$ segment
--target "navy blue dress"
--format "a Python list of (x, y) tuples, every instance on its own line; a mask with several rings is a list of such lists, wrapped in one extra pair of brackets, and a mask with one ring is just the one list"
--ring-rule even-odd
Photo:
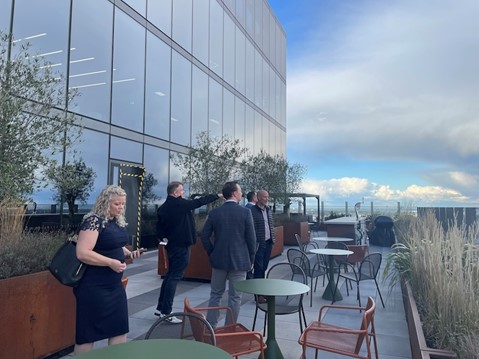
[[(80, 284), (73, 289), (77, 301), (76, 314), (76, 344), (84, 344), (125, 334), (129, 332), (128, 319), (127, 297), (121, 281), (123, 274), (114, 272), (111, 267), (88, 265)], [(128, 243), (128, 233), (125, 227), (120, 227), (115, 220), (107, 220), (100, 231), (96, 244), (93, 250), (98, 253), (124, 262), (125, 258), (122, 247)], [(80, 230), (99, 230), (101, 221), (97, 216), (92, 216), (85, 219), (81, 225)]]

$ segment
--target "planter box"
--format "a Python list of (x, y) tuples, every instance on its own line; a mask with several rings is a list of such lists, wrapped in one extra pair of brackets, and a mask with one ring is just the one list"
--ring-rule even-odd
[(287, 222), (283, 223), (284, 233), (284, 245), (291, 245), (298, 246), (295, 236), (295, 234), (299, 234), (303, 242), (304, 243), (308, 243), (310, 239), (308, 222)]
[(76, 306), (72, 288), (62, 285), (53, 277), (49, 271), (42, 272), (0, 280), (0, 345), (2, 358), (41, 358), (72, 346), (75, 342), (75, 315)]
[(282, 254), (284, 247), (284, 233), (283, 226), (279, 226), (274, 228), (275, 234), (275, 242), (273, 246), (272, 251), (270, 258), (273, 258)]
[(430, 359), (443, 359), (456, 358), (456, 354), (447, 350), (441, 350), (430, 348), (427, 346), (422, 327), (422, 325), (416, 303), (413, 296), (412, 290), (409, 284), (402, 280), (401, 287), (402, 285), (403, 298), (410, 339), (411, 350), (413, 358)]

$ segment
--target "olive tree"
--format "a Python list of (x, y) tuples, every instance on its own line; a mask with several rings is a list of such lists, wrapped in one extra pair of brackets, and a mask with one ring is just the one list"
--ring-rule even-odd
[(239, 140), (234, 140), (226, 136), (220, 138), (214, 137), (209, 137), (207, 132), (200, 132), (197, 136), (197, 144), (188, 150), (187, 154), (176, 154), (173, 158), (173, 162), (184, 176), (183, 180), (190, 185), (190, 192), (193, 194), (204, 194), (219, 193), (225, 182), (233, 180), (238, 176), (239, 163), (237, 161), (246, 151)]
[(75, 202), (78, 201), (85, 204), (93, 188), (96, 175), (93, 168), (86, 166), (85, 162), (82, 159), (69, 162), (63, 165), (54, 165), (47, 169), (46, 174), (48, 178), (52, 183), (53, 187), (56, 192), (53, 197), (53, 199), (59, 202), (65, 201), (68, 205), (70, 222), (72, 225), (74, 217)]
[(65, 149), (80, 133), (72, 129), (73, 117), (68, 115), (65, 109), (69, 101), (75, 96), (71, 93), (66, 93), (65, 82), (60, 74), (53, 73), (49, 64), (43, 57), (30, 54), (27, 46), (23, 45), (17, 48), (11, 36), (0, 32), (0, 186), (0, 200), (11, 197), (22, 198), (33, 191), (38, 181), (44, 179), (44, 169), (48, 168), (55, 154)]

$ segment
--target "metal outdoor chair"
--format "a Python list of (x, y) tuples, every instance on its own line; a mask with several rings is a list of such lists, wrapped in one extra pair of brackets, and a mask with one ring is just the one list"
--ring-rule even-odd
[[(350, 357), (365, 359), (372, 359), (371, 340), (373, 341), (374, 350), (376, 359), (378, 359), (377, 343), (374, 322), (374, 317), (376, 305), (373, 299), (370, 296), (366, 307), (331, 305), (322, 306), (319, 312), (318, 320), (311, 323), (305, 330), (300, 337), (298, 341), (302, 346), (302, 354), (301, 358), (306, 359), (306, 354), (307, 348), (313, 348), (315, 352), (316, 359), (320, 350), (339, 354)], [(338, 311), (345, 312), (358, 311), (362, 313), (359, 329), (347, 327), (334, 323), (327, 323), (323, 316), (323, 311), (327, 309), (329, 311)], [(364, 344), (366, 344), (366, 354), (360, 353)]]
[[(276, 315), (285, 315), (297, 313), (299, 317), (300, 331), (302, 334), (303, 330), (303, 321), (305, 328), (307, 324), (303, 306), (303, 294), (298, 295), (282, 296), (275, 296), (275, 311)], [(276, 279), (284, 279), (299, 282), (307, 285), (307, 279), (305, 273), (298, 265), (291, 263), (284, 262), (282, 263), (277, 263), (268, 270), (266, 277)], [(256, 297), (256, 306), (252, 329), (254, 331), (258, 312), (260, 310), (265, 313), (263, 335), (265, 335), (265, 332), (267, 320), (267, 303), (260, 303)]]
[[(382, 259), (382, 253), (373, 253), (368, 255), (359, 263), (359, 267), (357, 269), (352, 265), (346, 262), (341, 264), (343, 266), (351, 269), (351, 273), (350, 271), (342, 273), (340, 271), (339, 276), (347, 280), (355, 282), (357, 287), (357, 298), (361, 307), (361, 302), (359, 285), (361, 281), (374, 280), (376, 287), (380, 297), (384, 309), (385, 307), (384, 302), (381, 294), (377, 280), (377, 276), (381, 265)], [(349, 289), (346, 284), (347, 295), (349, 295)]]
[[(305, 252), (295, 248), (289, 248), (287, 254), (288, 262), (298, 265), (303, 271), (307, 278), (310, 278), (309, 284), (305, 283), (310, 286), (310, 305), (312, 308), (312, 301), (313, 291), (316, 291), (318, 277), (327, 275), (326, 267), (322, 264), (320, 256), (316, 256), (314, 262), (307, 256)], [(315, 284), (313, 290), (313, 281), (315, 278)]]
[[(193, 313), (175, 312), (159, 319), (153, 324), (145, 335), (145, 339), (178, 339), (193, 340), (209, 344), (216, 346), (216, 341), (213, 329), (207, 320), (199, 315)], [(182, 320), (182, 324), (171, 324), (168, 320), (172, 315)]]
[(206, 320), (205, 314), (203, 312), (210, 310), (215, 310), (224, 311), (225, 315), (229, 315), (231, 320), (232, 324), (214, 328), (213, 330), (216, 341), (216, 346), (220, 348), (236, 358), (238, 358), (238, 356), (260, 351), (260, 358), (264, 359), (264, 350), (266, 347), (262, 334), (248, 329), (243, 325), (239, 323), (235, 323), (232, 310), (228, 306), (208, 307), (197, 307), (195, 308), (191, 306), (188, 298), (185, 298), (184, 303), (185, 313), (192, 313), (201, 317)]

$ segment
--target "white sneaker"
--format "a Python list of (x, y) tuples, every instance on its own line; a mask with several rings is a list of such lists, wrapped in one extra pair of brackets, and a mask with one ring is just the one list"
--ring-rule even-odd
[[(181, 324), (183, 321), (175, 316), (171, 316), (167, 318), (166, 321), (172, 324)], [(165, 317), (168, 316), (162, 313), (157, 310), (154, 314), (160, 318), (160, 319)]]

